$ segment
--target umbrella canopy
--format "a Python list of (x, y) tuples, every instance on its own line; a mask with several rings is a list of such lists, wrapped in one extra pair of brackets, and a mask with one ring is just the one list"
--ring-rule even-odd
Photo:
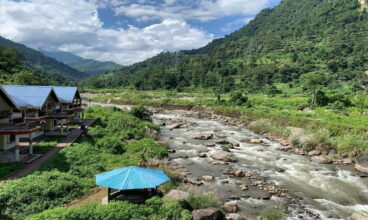
[(163, 183), (170, 180), (167, 176), (163, 171), (143, 168), (132, 166), (129, 167), (121, 168), (113, 170), (112, 171), (96, 175), (96, 185), (121, 190), (143, 189), (154, 188)]

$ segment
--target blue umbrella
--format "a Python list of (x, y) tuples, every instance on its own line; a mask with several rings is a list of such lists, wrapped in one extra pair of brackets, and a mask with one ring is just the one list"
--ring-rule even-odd
[(129, 167), (121, 168), (113, 170), (112, 171), (96, 175), (96, 185), (111, 188), (119, 190), (124, 190), (143, 189), (154, 188), (163, 183), (170, 180), (163, 171), (143, 168), (132, 166)]

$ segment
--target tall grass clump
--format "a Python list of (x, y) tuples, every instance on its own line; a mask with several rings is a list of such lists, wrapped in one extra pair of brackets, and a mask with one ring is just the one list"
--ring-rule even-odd
[(261, 134), (268, 133), (274, 136), (285, 138), (289, 137), (291, 133), (291, 131), (282, 126), (279, 125), (271, 122), (270, 120), (265, 119), (261, 119), (256, 121), (251, 122), (248, 126), (249, 129), (257, 133)]
[(355, 157), (359, 156), (365, 153), (368, 153), (368, 137), (366, 136), (359, 135), (353, 134), (344, 134), (346, 135), (339, 136), (332, 138), (332, 143), (336, 146), (339, 153), (348, 153), (350, 156)]
[(262, 217), (266, 218), (268, 220), (280, 220), (284, 219), (284, 212), (280, 210), (273, 208), (271, 208), (266, 210), (261, 213)]
[(291, 142), (295, 146), (303, 148), (305, 150), (309, 151), (317, 149), (318, 150), (325, 150), (330, 151), (328, 150), (334, 149), (334, 145), (331, 140), (331, 135), (328, 130), (324, 129), (320, 129), (313, 133), (305, 134), (299, 136), (299, 140), (298, 140), (294, 137)]

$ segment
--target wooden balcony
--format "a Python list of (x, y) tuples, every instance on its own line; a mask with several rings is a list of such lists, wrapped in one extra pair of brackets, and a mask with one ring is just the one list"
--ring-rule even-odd
[(37, 131), (41, 129), (41, 126), (34, 123), (22, 123), (18, 124), (12, 123), (8, 123), (4, 124), (0, 124), (0, 135), (13, 135), (29, 134)]

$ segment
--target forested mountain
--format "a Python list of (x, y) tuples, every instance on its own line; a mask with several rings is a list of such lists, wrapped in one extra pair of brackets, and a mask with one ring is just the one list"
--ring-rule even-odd
[(26, 45), (19, 44), (1, 37), (0, 38), (0, 45), (4, 48), (10, 48), (14, 49), (19, 52), (23, 59), (22, 63), (23, 67), (27, 69), (36, 70), (44, 73), (56, 78), (65, 78), (64, 80), (72, 81), (74, 80), (83, 78), (88, 76), (88, 74), (84, 73), (73, 68), (65, 64), (47, 56), (42, 53), (38, 51), (25, 46)]
[(245, 88), (251, 90), (257, 90), (273, 83), (280, 82), (286, 83), (293, 82), (297, 83), (301, 75), (310, 72), (322, 72), (329, 76), (330, 81), (338, 83), (348, 81), (354, 88), (362, 88), (366, 82), (366, 76), (364, 72), (368, 70), (368, 15), (366, 7), (361, 6), (365, 1), (351, 0), (305, 0), (301, 1), (289, 0), (283, 0), (276, 8), (263, 10), (247, 25), (226, 37), (215, 40), (206, 46), (197, 50), (183, 51), (171, 53), (162, 53), (148, 60), (126, 67), (107, 75), (96, 77), (88, 78), (80, 84), (89, 87), (106, 87), (133, 86), (139, 89), (153, 89), (164, 88), (168, 89), (192, 86), (213, 87), (220, 87), (224, 90), (239, 88)]
[(40, 51), (43, 53), (48, 56), (53, 58), (70, 66), (75, 69), (88, 74), (91, 75), (96, 75), (103, 74), (107, 72), (110, 72), (114, 70), (118, 69), (122, 66), (120, 65), (110, 61), (103, 62), (91, 59), (85, 59), (81, 57), (68, 52), (58, 51), (54, 52), (44, 51)]

